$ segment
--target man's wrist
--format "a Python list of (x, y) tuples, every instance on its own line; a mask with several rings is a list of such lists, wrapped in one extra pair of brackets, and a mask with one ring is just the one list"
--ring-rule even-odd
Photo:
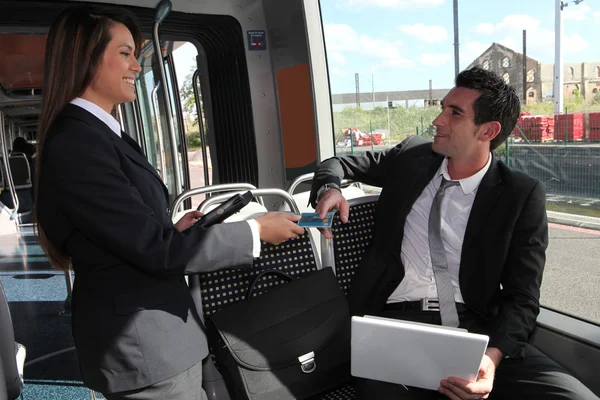
[(341, 192), (341, 190), (340, 186), (334, 183), (326, 183), (317, 191), (317, 195), (316, 197), (317, 203), (323, 195), (328, 191), (332, 189), (335, 189)]
[(495, 365), (497, 367), (504, 358), (504, 354), (500, 349), (493, 347), (488, 347), (485, 352), (485, 353), (492, 361)]

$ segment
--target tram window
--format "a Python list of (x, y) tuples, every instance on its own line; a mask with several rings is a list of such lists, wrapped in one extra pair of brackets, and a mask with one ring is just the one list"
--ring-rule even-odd
[[(439, 107), (428, 107), (429, 99), (442, 99), (455, 82), (454, 49), (453, 2), (427, 1), (341, 1), (320, 1), (323, 21), (332, 104), (335, 154), (341, 155), (388, 148), (415, 134), (432, 136), (431, 123), (439, 112)], [(600, 296), (600, 269), (597, 264), (600, 235), (600, 186), (597, 181), (600, 164), (600, 133), (585, 130), (586, 113), (600, 113), (592, 88), (600, 67), (598, 55), (591, 50), (594, 45), (584, 38), (595, 37), (597, 30), (591, 18), (572, 18), (574, 13), (585, 15), (586, 3), (569, 5), (569, 15), (564, 17), (564, 81), (569, 82), (581, 71), (588, 71), (579, 96), (573, 96), (565, 89), (564, 106), (569, 116), (554, 120), (554, 98), (525, 96), (521, 110), (541, 117), (539, 126), (523, 125), (520, 136), (509, 139), (508, 146), (502, 145), (495, 153), (511, 166), (532, 175), (544, 183), (547, 191), (547, 209), (550, 220), (547, 259), (541, 292), (541, 305), (600, 324), (600, 307), (594, 306)], [(522, 44), (523, 30), (527, 29), (527, 57), (541, 66), (527, 74), (529, 93), (553, 93), (554, 51), (546, 45), (554, 40), (554, 2), (526, 11), (518, 0), (491, 3), (485, 17), (477, 12), (478, 2), (467, 0), (458, 5), (459, 20), (460, 70), (484, 64), (499, 75), (514, 76), (510, 81), (522, 98)], [(569, 126), (564, 118), (575, 120)], [(398, 107), (388, 108), (389, 101)], [(515, 62), (503, 62), (507, 58)]]
[[(202, 121), (204, 130), (206, 133), (206, 115), (204, 115), (203, 98), (201, 86), (197, 81), (199, 99), (202, 116), (200, 118), (197, 113), (196, 101), (193, 90), (193, 75), (197, 68), (198, 49), (191, 42), (176, 42), (176, 48), (173, 52), (173, 58), (178, 85), (183, 115), (183, 127), (185, 134), (191, 188), (201, 187), (210, 184), (205, 182), (204, 173), (205, 165), (209, 170), (209, 182), (212, 181), (210, 159), (207, 163), (202, 159), (200, 127), (199, 123)], [(204, 195), (192, 196), (192, 207), (196, 207), (205, 199)]]

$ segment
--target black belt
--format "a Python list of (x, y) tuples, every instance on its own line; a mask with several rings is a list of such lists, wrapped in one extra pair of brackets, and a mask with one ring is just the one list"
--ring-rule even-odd
[[(407, 301), (401, 302), (389, 303), (384, 306), (384, 310), (420, 311), (434, 311), (439, 312), (439, 306), (436, 299), (423, 299), (416, 301)], [(468, 311), (467, 306), (463, 303), (455, 303), (456, 305), (457, 312), (463, 312)]]

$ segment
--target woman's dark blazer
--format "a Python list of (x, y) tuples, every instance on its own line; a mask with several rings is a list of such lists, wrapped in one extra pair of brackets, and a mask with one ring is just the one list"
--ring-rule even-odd
[(198, 313), (183, 276), (237, 265), (252, 265), (252, 235), (249, 225), (244, 222), (217, 225), (206, 229), (195, 226), (181, 233), (175, 229), (168, 214), (167, 190), (154, 169), (146, 160), (136, 143), (124, 134), (121, 139), (107, 125), (83, 108), (69, 104), (64, 108), (51, 127), (43, 149), (37, 214), (39, 221), (51, 243), (71, 256), (75, 273), (73, 296), (73, 333), (84, 384), (105, 394), (142, 388), (172, 377), (199, 362), (209, 353)]

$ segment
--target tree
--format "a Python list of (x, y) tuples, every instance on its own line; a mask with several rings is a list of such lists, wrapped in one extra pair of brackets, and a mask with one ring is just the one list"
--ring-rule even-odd
[[(195, 69), (196, 68), (192, 67), (189, 73), (185, 76), (184, 82), (181, 88), (180, 93), (182, 100), (183, 110), (184, 112), (195, 116), (193, 119), (193, 126), (198, 125), (198, 118), (193, 88), (193, 84), (192, 80)], [(200, 96), (200, 103), (202, 106), (201, 93), (198, 87), (198, 92)]]

